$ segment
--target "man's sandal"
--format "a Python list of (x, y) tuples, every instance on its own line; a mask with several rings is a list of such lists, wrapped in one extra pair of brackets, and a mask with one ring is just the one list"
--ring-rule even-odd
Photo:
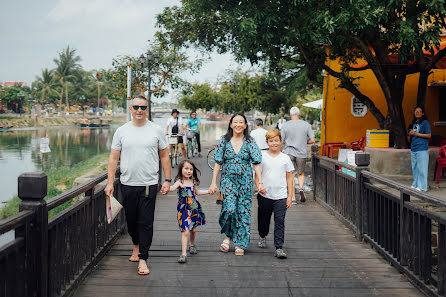
[(137, 257), (131, 256), (129, 259), (130, 262), (139, 262), (140, 258), (139, 260), (139, 257)]
[(225, 239), (220, 246), (220, 250), (225, 253), (227, 253), (229, 251), (229, 247), (230, 241), (231, 240)]
[(143, 269), (141, 268), (143, 267), (138, 266), (138, 274), (141, 275), (146, 275), (150, 274), (150, 271), (148, 267), (147, 266), (147, 270)]
[(242, 256), (244, 255), (244, 251), (243, 249), (239, 247), (235, 247), (235, 255), (238, 256)]

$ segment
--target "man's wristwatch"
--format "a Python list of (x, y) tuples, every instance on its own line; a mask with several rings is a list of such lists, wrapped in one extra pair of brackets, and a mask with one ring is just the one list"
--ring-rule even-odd
[(167, 179), (166, 177), (165, 182), (167, 182), (171, 183), (172, 180), (171, 179)]

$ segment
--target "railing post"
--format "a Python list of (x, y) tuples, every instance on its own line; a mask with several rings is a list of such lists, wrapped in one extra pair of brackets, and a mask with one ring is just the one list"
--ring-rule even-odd
[(29, 223), (27, 230), (19, 229), (16, 232), (16, 237), (24, 237), (26, 243), (25, 261), (25, 268), (28, 280), (27, 292), (27, 296), (38, 297), (47, 297), (48, 287), (48, 212), (46, 202), (44, 198), (47, 194), (47, 176), (43, 173), (23, 173), (18, 178), (18, 196), (22, 201), (19, 206), (19, 211), (29, 210), (35, 213), (34, 220)]
[(315, 200), (316, 202), (317, 180), (316, 174), (317, 170), (317, 164), (319, 160), (315, 157), (318, 155), (318, 151), (319, 147), (315, 144), (311, 146), (312, 156), (312, 170), (313, 188), (313, 200)]
[(408, 223), (408, 218), (409, 216), (408, 211), (405, 207), (405, 203), (410, 201), (410, 195), (402, 192), (400, 194), (400, 217), (399, 222), (400, 234), (399, 245), (400, 253), (399, 251), (400, 257), (400, 265), (404, 266), (408, 265), (408, 260), (407, 251), (409, 247), (409, 240), (414, 240), (410, 238), (408, 230), (409, 228)]
[(364, 218), (363, 209), (363, 205), (365, 198), (364, 193), (365, 189), (364, 185), (365, 179), (362, 173), (364, 170), (368, 171), (370, 163), (370, 154), (366, 153), (355, 153), (356, 175), (355, 193), (356, 201), (356, 224), (358, 232), (357, 237), (359, 239), (361, 239), (363, 234), (363, 226)]

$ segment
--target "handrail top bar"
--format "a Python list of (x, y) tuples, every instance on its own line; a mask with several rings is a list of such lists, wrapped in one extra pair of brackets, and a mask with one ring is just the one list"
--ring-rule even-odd
[(1, 235), (7, 232), (23, 225), (34, 215), (34, 212), (30, 210), (24, 210), (14, 215), (2, 220), (0, 220), (0, 235)]
[(314, 154), (315, 157), (321, 160), (328, 161), (326, 162), (332, 163), (341, 167), (343, 167), (350, 170), (355, 171), (357, 167), (349, 164), (347, 163), (341, 162), (337, 160), (330, 158), (326, 156), (322, 156), (320, 155)]
[(446, 207), (446, 201), (441, 200), (429, 194), (418, 191), (419, 190), (412, 189), (406, 185), (393, 181), (389, 179), (368, 171), (362, 171), (363, 176), (376, 180), (383, 184), (399, 191), (400, 192), (430, 203), (434, 204), (441, 207)]
[(95, 186), (106, 179), (108, 175), (106, 171), (105, 173), (99, 175), (86, 182), (75, 187), (49, 200), (47, 203), (48, 210), (50, 210), (64, 203), (89, 190)]

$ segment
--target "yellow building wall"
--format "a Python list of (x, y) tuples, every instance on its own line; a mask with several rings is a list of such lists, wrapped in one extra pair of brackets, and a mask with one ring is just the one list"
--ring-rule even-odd
[[(364, 117), (354, 117), (351, 112), (351, 100), (353, 95), (346, 90), (338, 87), (339, 85), (337, 78), (327, 75), (324, 77), (324, 81), (321, 138), (321, 144), (335, 142), (344, 142), (348, 143), (359, 140), (359, 138), (366, 135), (366, 130), (373, 129), (379, 129), (379, 125), (375, 118), (369, 110)], [(351, 73), (355, 77), (360, 76), (359, 82), (359, 90), (371, 99), (385, 117), (387, 113), (387, 106), (385, 98), (375, 76), (371, 70)], [(413, 111), (416, 106), (419, 74), (414, 74), (407, 77), (403, 102), (403, 109), (406, 125), (407, 126), (413, 121)], [(426, 114), (430, 123), (433, 135), (437, 134), (446, 137), (446, 127), (434, 127), (434, 122), (438, 121), (439, 117), (439, 100), (438, 96), (439, 92), (439, 87), (428, 87), (426, 97)], [(428, 85), (432, 82), (446, 82), (446, 70), (434, 70), (434, 73), (429, 76)], [(335, 61), (329, 61), (329, 66), (335, 70), (340, 71), (340, 65)]]

